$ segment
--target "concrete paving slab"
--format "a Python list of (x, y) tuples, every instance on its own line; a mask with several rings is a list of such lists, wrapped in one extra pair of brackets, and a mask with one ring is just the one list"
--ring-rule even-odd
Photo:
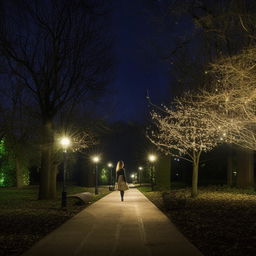
[(140, 192), (135, 188), (125, 191), (125, 201), (121, 203), (119, 193), (115, 191), (88, 207), (34, 245), (31, 249), (21, 255), (23, 256), (120, 256), (198, 256), (203, 256), (177, 229), (165, 215)]

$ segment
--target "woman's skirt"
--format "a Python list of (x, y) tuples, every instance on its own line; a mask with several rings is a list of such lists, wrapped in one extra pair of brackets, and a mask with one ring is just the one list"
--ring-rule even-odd
[(121, 174), (118, 178), (117, 186), (116, 189), (120, 191), (124, 191), (129, 189), (128, 185), (124, 180), (123, 174), (122, 176)]

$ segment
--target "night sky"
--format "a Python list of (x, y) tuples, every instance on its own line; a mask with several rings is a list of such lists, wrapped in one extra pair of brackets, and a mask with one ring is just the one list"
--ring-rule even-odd
[(116, 72), (114, 81), (111, 85), (113, 93), (112, 97), (114, 110), (110, 118), (111, 121), (143, 121), (147, 110), (146, 94), (148, 90), (153, 100), (158, 102), (168, 93), (168, 83), (167, 64), (160, 59), (157, 50), (153, 45), (152, 39), (154, 34), (154, 30), (149, 19), (145, 14), (147, 7), (144, 1), (130, 0), (122, 0), (120, 1), (113, 1), (112, 24), (114, 44), (114, 50), (116, 57)]

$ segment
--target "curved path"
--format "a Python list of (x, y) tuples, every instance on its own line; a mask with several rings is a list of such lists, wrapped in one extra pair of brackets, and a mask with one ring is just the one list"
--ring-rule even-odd
[(22, 256), (94, 256), (168, 256), (203, 256), (176, 228), (164, 214), (155, 206), (140, 192), (134, 188), (129, 190), (125, 194), (125, 201), (121, 202), (119, 196), (119, 192), (115, 191), (88, 207), (41, 240)]

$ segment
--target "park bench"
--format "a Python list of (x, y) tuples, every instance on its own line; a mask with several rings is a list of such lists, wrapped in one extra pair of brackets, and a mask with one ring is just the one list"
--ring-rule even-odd
[(73, 195), (68, 195), (68, 198), (74, 198), (78, 199), (80, 203), (86, 204), (90, 202), (91, 202), (92, 198), (92, 193), (88, 192), (81, 192), (83, 193), (71, 194)]

